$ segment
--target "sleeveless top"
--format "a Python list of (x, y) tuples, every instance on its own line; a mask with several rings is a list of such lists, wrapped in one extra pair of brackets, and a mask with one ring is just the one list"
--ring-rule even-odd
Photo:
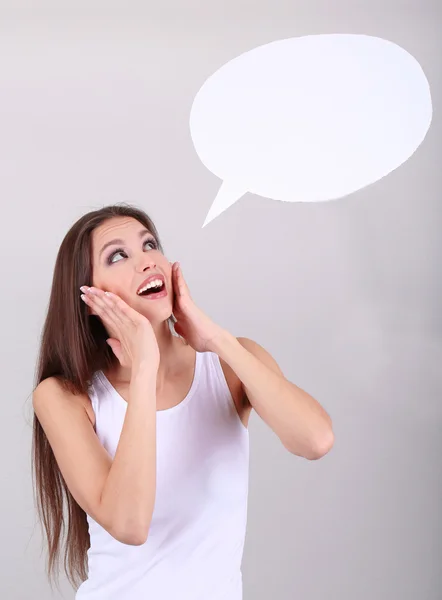
[[(156, 498), (147, 541), (139, 546), (131, 546), (118, 541), (87, 514), (91, 546), (88, 551), (88, 577), (77, 590), (75, 600), (242, 600), (242, 576), (241, 567), (247, 520), (249, 458), (249, 433), (240, 418), (227, 384), (218, 356), (212, 352), (197, 353), (193, 382), (184, 400), (174, 407), (156, 412), (157, 456)], [(110, 456), (114, 457), (124, 421), (127, 403), (99, 370), (91, 380), (89, 395), (96, 418), (96, 434)]]

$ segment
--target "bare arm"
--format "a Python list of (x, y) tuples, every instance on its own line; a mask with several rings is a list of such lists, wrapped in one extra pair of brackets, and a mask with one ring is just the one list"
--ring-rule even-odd
[(156, 488), (156, 377), (139, 370), (131, 379), (128, 405), (125, 420), (114, 460), (103, 488), (101, 498), (101, 507), (105, 515), (115, 523), (116, 530), (133, 544), (140, 544), (146, 541), (154, 507)]
[(100, 443), (85, 409), (86, 399), (67, 393), (56, 379), (50, 378), (42, 382), (34, 391), (33, 400), (34, 409), (49, 441), (66, 484), (79, 505), (117, 540), (130, 545), (140, 545), (146, 541), (154, 506), (156, 487), (156, 373), (141, 367), (134, 372), (131, 382), (129, 401), (119, 442), (113, 460)]
[(255, 342), (247, 338), (236, 338), (226, 331), (218, 336), (212, 346), (213, 350), (233, 369), (243, 384), (243, 388), (250, 403), (262, 419), (274, 432), (289, 451), (295, 455), (312, 460), (318, 459), (328, 453), (334, 442), (331, 418), (317, 400), (285, 378), (281, 370), (271, 355)]

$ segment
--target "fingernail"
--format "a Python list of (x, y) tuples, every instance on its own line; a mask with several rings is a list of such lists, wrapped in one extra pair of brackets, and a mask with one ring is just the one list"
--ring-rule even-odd
[(80, 294), (82, 295), (80, 296), (83, 301), (86, 301), (86, 296), (84, 294)]
[(87, 286), (81, 286), (80, 289), (82, 292), (86, 292), (88, 288)]

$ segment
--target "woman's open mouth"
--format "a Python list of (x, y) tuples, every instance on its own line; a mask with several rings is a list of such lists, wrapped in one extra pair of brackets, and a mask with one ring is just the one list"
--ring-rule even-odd
[(137, 292), (139, 296), (148, 299), (153, 300), (161, 298), (167, 296), (167, 289), (164, 280), (160, 279), (155, 279), (151, 281), (139, 291)]

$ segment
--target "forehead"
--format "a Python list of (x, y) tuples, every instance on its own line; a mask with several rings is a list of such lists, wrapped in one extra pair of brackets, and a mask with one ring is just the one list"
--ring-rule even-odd
[(131, 217), (112, 217), (96, 227), (92, 233), (92, 248), (94, 252), (99, 251), (103, 244), (114, 238), (126, 238), (128, 239), (134, 236), (139, 236), (141, 232), (145, 232), (147, 231), (143, 224)]
[(111, 217), (94, 229), (93, 236), (97, 239), (103, 239), (107, 235), (113, 235), (116, 233), (132, 233), (146, 228), (138, 221), (131, 217), (121, 217), (117, 216), (115, 217)]

